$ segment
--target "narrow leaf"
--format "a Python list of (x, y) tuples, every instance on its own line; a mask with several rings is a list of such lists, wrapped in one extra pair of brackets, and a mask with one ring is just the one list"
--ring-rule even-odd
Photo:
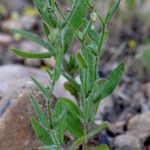
[(44, 6), (43, 0), (34, 0), (35, 6), (42, 9)]
[(47, 90), (42, 84), (38, 82), (35, 78), (31, 77), (32, 80), (40, 91), (46, 98), (48, 101), (51, 100), (51, 95), (50, 91)]
[(83, 120), (84, 116), (83, 113), (81, 111), (75, 104), (75, 103), (70, 100), (66, 98), (60, 97), (58, 101), (60, 102), (58, 103), (62, 103), (65, 107), (66, 106), (68, 110), (78, 117), (81, 117)]
[(113, 71), (112, 72), (108, 77), (107, 80), (107, 82), (104, 82), (104, 85), (100, 85), (100, 87), (96, 92), (97, 94), (95, 98), (94, 96), (94, 101), (95, 103), (98, 102), (104, 98), (111, 94), (118, 84), (120, 80), (125, 69), (125, 67), (124, 63), (120, 63), (122, 64), (119, 64), (117, 68)]
[(53, 142), (50, 135), (49, 134), (35, 119), (36, 118), (32, 118), (31, 123), (32, 123), (32, 127), (33, 127), (35, 132), (38, 137), (43, 143), (43, 144), (48, 145), (52, 145), (53, 143)]
[(38, 44), (49, 50), (52, 50), (52, 47), (47, 43), (40, 38), (38, 36), (25, 31), (14, 29), (12, 29), (12, 33), (13, 32), (20, 35), (25, 38)]
[(64, 55), (62, 50), (58, 51), (57, 50), (56, 57), (56, 63), (55, 65), (54, 76), (56, 82), (59, 78), (61, 74), (61, 70), (63, 58), (63, 54)]
[(110, 20), (117, 10), (121, 1), (122, 0), (115, 0), (114, 4), (111, 6), (106, 16), (105, 20), (105, 24), (108, 24)]
[[(57, 138), (61, 144), (64, 144), (64, 134), (66, 127), (66, 123), (67, 111), (68, 111), (66, 107), (67, 106), (65, 106), (58, 100), (55, 106), (54, 113), (53, 112), (53, 117), (54, 127), (56, 132)], [(58, 123), (59, 119), (61, 119), (60, 122), (59, 121)]]
[(88, 66), (89, 65), (87, 65), (85, 60), (81, 54), (79, 53), (77, 53), (77, 59), (79, 63), (82, 68), (86, 68), (87, 70)]
[(80, 90), (80, 85), (73, 79), (67, 74), (64, 72), (62, 72), (62, 74), (69, 82), (76, 90), (78, 93)]
[(59, 146), (55, 145), (51, 145), (53, 146), (43, 146), (38, 149), (42, 150), (62, 150)]
[(58, 114), (62, 113), (63, 108), (64, 109), (67, 109), (68, 110), (66, 116), (67, 125), (67, 129), (77, 138), (78, 138), (84, 135), (84, 133), (80, 119), (81, 118), (83, 118), (84, 117), (81, 111), (80, 110), (71, 100), (64, 98), (60, 97), (62, 98), (59, 98), (57, 103), (56, 105), (57, 111), (55, 112), (59, 112)]
[(32, 52), (28, 52), (20, 50), (14, 48), (10, 50), (17, 55), (22, 57), (25, 58), (40, 58), (40, 59), (44, 58), (48, 58), (52, 57), (55, 53), (53, 52), (49, 53), (51, 52), (36, 53)]
[(108, 127), (108, 124), (105, 122), (102, 123), (97, 127), (96, 128), (91, 130), (86, 136), (87, 139), (89, 139), (93, 137), (95, 135), (102, 132), (104, 130)]
[(36, 114), (39, 119), (43, 124), (44, 125), (47, 127), (48, 127), (48, 124), (47, 119), (45, 115), (39, 105), (37, 101), (33, 95), (30, 95), (30, 100), (33, 106), (34, 110)]
[(69, 82), (65, 82), (67, 83), (64, 83), (64, 88), (69, 92), (71, 93), (69, 94), (75, 95), (77, 91), (75, 89)]
[(67, 128), (70, 132), (71, 133), (72, 133), (74, 137), (79, 138), (83, 136), (84, 134), (84, 130), (82, 126), (81, 121), (78, 119), (80, 118), (78, 118), (72, 113), (68, 112), (67, 117)]
[(109, 150), (108, 146), (104, 144), (99, 145), (101, 146), (93, 147), (89, 148), (89, 150)]
[(48, 10), (45, 10), (49, 7), (46, 8), (45, 6), (47, 6), (43, 4), (41, 0), (41, 3), (40, 0), (34, 0), (34, 3), (40, 15), (46, 24), (49, 25), (54, 28), (57, 27), (57, 21), (56, 17), (53, 12), (50, 12), (49, 14)]
[(43, 30), (46, 36), (48, 37), (50, 33), (50, 31), (48, 27), (44, 22), (43, 24)]
[(63, 121), (66, 116), (67, 112), (67, 108), (65, 107), (64, 107), (62, 112), (56, 117), (58, 118), (54, 120), (56, 120), (54, 123), (54, 128), (57, 128)]
[(81, 145), (86, 142), (84, 141), (86, 140), (85, 137), (82, 137), (78, 139), (72, 144), (70, 149), (75, 150)]
[(107, 125), (107, 124), (108, 123), (104, 122), (96, 128), (92, 130), (86, 135), (77, 139), (73, 144), (72, 143), (71, 149), (76, 149), (81, 145), (91, 138), (96, 134), (100, 133), (101, 132), (105, 129), (106, 129)]

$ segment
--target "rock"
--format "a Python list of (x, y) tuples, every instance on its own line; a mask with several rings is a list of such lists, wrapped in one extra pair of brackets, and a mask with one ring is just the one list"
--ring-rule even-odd
[(55, 67), (55, 61), (54, 57), (50, 57), (52, 58), (43, 59), (46, 66), (50, 66), (48, 67), (53, 68)]
[(143, 5), (140, 10), (142, 15), (147, 15), (150, 11), (150, 1), (149, 0), (145, 0), (144, 4)]
[[(30, 103), (28, 95), (31, 93), (36, 97), (40, 105), (44, 106), (44, 99), (43, 98), (40, 94), (35, 88), (35, 85), (29, 80), (29, 76), (33, 76), (38, 79), (38, 80), (44, 84), (48, 83), (49, 78), (48, 75), (37, 69), (34, 69), (30, 67), (25, 67), (18, 65), (5, 65), (1, 67), (0, 68), (1, 75), (0, 78), (0, 92), (1, 96), (0, 103), (0, 149), (5, 150), (10, 150), (8, 149), (15, 150), (29, 150), (38, 149), (38, 148), (41, 144), (34, 133), (33, 129), (32, 129), (30, 121), (31, 117), (35, 115), (31, 103)], [(63, 83), (67, 80), (62, 77), (61, 77), (59, 81), (57, 83), (54, 94), (57, 96), (55, 97), (64, 96), (69, 97), (67, 92), (65, 90), (64, 92)], [(41, 108), (45, 111), (44, 107)]]
[(48, 76), (44, 73), (36, 69), (25, 67), (18, 65), (5, 65), (1, 67), (0, 68), (1, 75), (0, 78), (0, 91), (1, 95), (0, 106), (0, 146), (2, 150), (7, 150), (11, 148), (11, 150), (37, 149), (40, 145), (40, 141), (37, 139), (31, 126), (30, 120), (31, 116), (34, 116), (33, 109), (30, 102), (28, 97), (29, 93), (33, 93), (37, 98), (40, 102), (42, 99), (39, 93), (35, 90), (35, 86), (33, 84), (29, 79), (29, 76), (33, 76), (39, 79), (41, 82), (46, 83), (48, 79)]
[[(33, 109), (29, 100), (28, 96), (29, 92), (32, 92), (39, 100), (43, 100), (40, 98), (40, 94), (35, 90), (33, 83), (29, 82), (30, 83), (26, 83), (20, 90), (18, 90), (15, 92), (10, 96), (9, 95), (9, 100), (11, 100), (7, 105), (7, 106), (3, 112), (3, 113), (0, 118), (0, 146), (2, 150), (9, 150), (7, 149), (16, 150), (22, 150), (29, 149), (27, 150), (37, 149), (41, 144), (40, 142), (34, 133), (34, 132), (31, 126), (30, 120), (31, 116), (34, 116)], [(2, 106), (1, 105), (0, 103), (0, 109)]]
[(97, 117), (103, 120), (110, 121), (114, 120), (113, 119), (113, 117), (109, 115), (112, 111), (113, 107), (113, 101), (111, 96), (110, 96), (106, 98), (102, 101), (100, 103), (97, 115), (99, 116)]
[[(150, 101), (149, 102), (150, 98), (150, 82), (148, 82), (142, 86), (142, 89), (146, 96), (148, 102), (150, 103)], [(150, 105), (149, 103), (149, 108), (150, 106)]]
[(28, 67), (24, 67), (20, 65), (4, 65), (0, 67), (0, 73), (1, 71), (0, 80), (0, 92), (2, 96), (2, 97), (6, 97), (10, 95), (20, 87), (23, 85), (26, 80), (29, 80), (29, 76), (34, 76), (34, 77), (39, 79), (41, 81), (47, 82), (48, 78), (48, 75), (37, 69), (35, 69)]
[(138, 135), (140, 139), (144, 140), (148, 137), (150, 136), (150, 112), (147, 112), (139, 115), (135, 115), (137, 116), (131, 118), (128, 123), (128, 127), (127, 125), (128, 130), (132, 130), (138, 132)]
[(3, 30), (17, 29), (22, 29), (23, 28), (21, 22), (18, 20), (5, 20), (7, 21), (3, 21), (1, 25)]
[(2, 5), (3, 4), (9, 11), (14, 11), (21, 10), (25, 5), (25, 1), (21, 0), (12, 0), (14, 1), (10, 0), (2, 0), (0, 1)]
[(119, 122), (109, 124), (109, 129), (108, 127), (109, 132), (113, 133), (114, 135), (123, 134), (125, 129), (126, 122), (122, 121), (117, 121)]
[(20, 19), (22, 25), (25, 30), (30, 30), (34, 27), (33, 26), (37, 24), (37, 21), (35, 17), (33, 16), (22, 16)]
[(135, 150), (134, 147), (126, 146), (124, 146), (118, 149), (116, 150)]
[(4, 34), (0, 33), (0, 45), (5, 45), (9, 44), (12, 40), (11, 36), (7, 34)]
[(125, 147), (128, 147), (128, 150), (141, 150), (141, 145), (140, 141), (137, 136), (132, 133), (125, 133), (127, 134), (120, 135), (116, 137), (114, 142), (115, 146), (119, 148), (121, 150)]

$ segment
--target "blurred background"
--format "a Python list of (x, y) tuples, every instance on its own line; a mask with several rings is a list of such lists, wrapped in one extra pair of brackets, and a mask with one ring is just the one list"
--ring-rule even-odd
[[(107, 98), (103, 101), (101, 103), (98, 115), (99, 120), (107, 120), (110, 124), (109, 129), (97, 138), (101, 142), (108, 143), (112, 149), (121, 150), (150, 150), (150, 0), (122, 0), (119, 10), (111, 21), (108, 28), (110, 35), (106, 45), (104, 54), (101, 59), (99, 65), (99, 74), (103, 79), (116, 67), (119, 62), (124, 61), (126, 64), (126, 71), (119, 85), (112, 95)], [(54, 59), (23, 59), (14, 55), (10, 51), (11, 48), (16, 48), (28, 51), (44, 51), (44, 49), (38, 45), (20, 37), (19, 35), (10, 33), (10, 28), (15, 28), (33, 32), (41, 37), (43, 37), (41, 21), (35, 8), (34, 8), (32, 0), (0, 0), (0, 102), (6, 93), (8, 94), (11, 90), (6, 87), (4, 81), (11, 82), (12, 88), (15, 83), (12, 84), (12, 78), (7, 77), (10, 76), (14, 76), (14, 81), (18, 73), (21, 79), (24, 73), (21, 74), (18, 65), (34, 68), (41, 70), (45, 67), (54, 67)], [(104, 15), (112, 0), (93, 0), (92, 4), (96, 5), (97, 9), (101, 15)], [(72, 55), (78, 48), (78, 44), (74, 42), (70, 52)], [(63, 9), (70, 1), (65, 0), (58, 0)], [(0, 117), (4, 106), (0, 103)], [(11, 69), (14, 74), (11, 75)]]

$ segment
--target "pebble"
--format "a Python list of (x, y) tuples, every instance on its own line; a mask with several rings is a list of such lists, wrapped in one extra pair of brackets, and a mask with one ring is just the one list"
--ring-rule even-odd
[(120, 135), (116, 137), (114, 142), (115, 146), (119, 148), (121, 150), (122, 150), (123, 147), (128, 147), (130, 148), (127, 150), (131, 150), (129, 149), (133, 150), (141, 150), (141, 145), (140, 141), (137, 136), (131, 133), (125, 133), (127, 134)]
[(150, 136), (150, 110), (149, 112), (143, 113), (139, 115), (135, 115), (137, 116), (131, 118), (128, 123), (128, 127), (127, 125), (128, 130), (133, 131), (139, 132), (138, 133), (138, 135), (141, 140), (144, 140)]
[(1, 33), (0, 34), (0, 45), (8, 45), (12, 40), (11, 36), (7, 34)]

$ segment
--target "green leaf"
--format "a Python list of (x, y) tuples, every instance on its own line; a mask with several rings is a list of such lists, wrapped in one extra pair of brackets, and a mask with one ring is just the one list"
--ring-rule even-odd
[(51, 145), (53, 146), (43, 146), (38, 149), (42, 150), (62, 150), (59, 146), (55, 145)]
[(69, 92), (71, 93), (69, 94), (75, 95), (77, 92), (73, 86), (68, 82), (64, 83), (64, 88)]
[(37, 101), (33, 95), (30, 95), (30, 100), (33, 106), (35, 112), (39, 120), (42, 122), (44, 126), (48, 127), (48, 122), (46, 117), (39, 105)]
[[(66, 106), (64, 106), (64, 104), (60, 101), (58, 100), (55, 106), (54, 113), (53, 112), (53, 117), (54, 127), (56, 132), (57, 138), (61, 144), (64, 144), (64, 134), (66, 127), (66, 122), (67, 112), (68, 110)], [(60, 123), (59, 121), (60, 119)]]
[(90, 29), (88, 33), (88, 35), (93, 42), (97, 45), (98, 45), (99, 41), (99, 36), (97, 31), (93, 29)]
[(136, 5), (136, 0), (126, 0), (126, 3), (129, 9), (134, 9)]
[(86, 141), (85, 137), (81, 137), (78, 139), (72, 144), (70, 149), (74, 150), (78, 148), (78, 147), (84, 143), (85, 143), (85, 139)]
[(121, 1), (122, 0), (115, 0), (114, 4), (111, 6), (106, 16), (105, 20), (105, 24), (108, 24), (110, 20), (117, 10)]
[(85, 143), (85, 142), (91, 138), (96, 134), (100, 133), (101, 132), (105, 129), (107, 128), (107, 124), (108, 123), (104, 122), (101, 124), (96, 128), (92, 130), (86, 135), (79, 138), (72, 144), (71, 149), (76, 149), (81, 145)]
[(63, 29), (61, 37), (62, 44), (63, 48), (65, 51), (65, 52), (69, 50), (73, 37), (73, 32), (70, 28), (70, 24), (71, 26), (74, 30), (77, 30), (79, 28), (83, 21), (83, 19), (85, 16), (87, 12), (88, 8), (88, 4), (87, 0), (76, 0), (74, 3), (72, 10), (68, 18), (67, 19), (69, 23), (68, 25), (67, 23)]
[(36, 53), (32, 52), (27, 52), (13, 48), (13, 49), (10, 50), (17, 55), (22, 57), (25, 58), (41, 58), (39, 59), (45, 58), (49, 58), (55, 55), (55, 53), (53, 52), (49, 53), (51, 52)]
[(35, 118), (32, 118), (31, 123), (32, 123), (32, 127), (33, 127), (35, 132), (38, 137), (42, 142), (43, 144), (48, 145), (52, 145), (53, 143), (53, 142), (50, 135), (49, 134), (36, 120)]
[(58, 101), (60, 102), (58, 103), (62, 103), (65, 107), (66, 106), (68, 110), (69, 111), (79, 118), (82, 118), (83, 120), (84, 116), (80, 109), (76, 106), (74, 102), (66, 98), (60, 97)]
[(51, 26), (52, 28), (56, 28), (57, 26), (57, 19), (54, 13), (53, 12), (52, 10), (49, 14), (49, 12), (48, 7), (42, 3), (42, 0), (40, 3), (40, 0), (34, 0), (34, 3), (40, 15), (46, 24)]
[(64, 58), (63, 66), (65, 71), (66, 72), (73, 77), (74, 77), (77, 72), (78, 68), (78, 67), (75, 56), (73, 55), (71, 55), (69, 60), (67, 61), (68, 60)]
[(46, 98), (48, 101), (51, 100), (51, 95), (50, 91), (47, 90), (42, 84), (38, 82), (35, 78), (31, 77), (32, 80), (40, 91)]
[(109, 150), (108, 146), (104, 144), (99, 145), (101, 146), (93, 147), (89, 148), (89, 150)]
[(12, 29), (12, 33), (13, 32), (20, 35), (25, 38), (38, 44), (42, 46), (50, 51), (53, 51), (52, 47), (47, 43), (40, 38), (38, 36), (25, 31), (14, 29)]
[(64, 118), (66, 117), (67, 111), (66, 107), (64, 107), (62, 113), (61, 111), (61, 115), (60, 113), (58, 117), (57, 115), (57, 119), (55, 119), (56, 121), (54, 123), (54, 128), (56, 128), (62, 123)]
[(72, 133), (74, 137), (79, 138), (83, 136), (84, 134), (84, 130), (81, 123), (80, 119), (75, 115), (72, 113), (68, 112), (67, 115), (67, 128), (70, 132), (71, 133)]
[(86, 68), (87, 70), (88, 66), (86, 62), (82, 55), (79, 53), (77, 53), (77, 59), (79, 63), (82, 68)]
[(83, 39), (85, 39), (91, 27), (92, 22), (90, 20), (89, 23), (88, 21), (86, 25), (85, 23), (85, 28), (83, 32)]
[(108, 127), (108, 124), (106, 122), (102, 122), (99, 126), (91, 130), (86, 136), (87, 139), (90, 139), (91, 138), (95, 135), (102, 132), (104, 130)]
[(125, 67), (124, 63), (120, 63), (122, 64), (119, 64), (117, 68), (113, 71), (112, 72), (108, 77), (107, 80), (107, 82), (104, 82), (103, 86), (101, 83), (100, 87), (96, 92), (96, 97), (94, 97), (94, 101), (95, 103), (98, 102), (104, 98), (111, 94), (118, 84), (120, 80), (125, 69)]
[[(88, 69), (87, 72), (84, 73), (84, 70), (83, 73), (82, 73), (84, 77), (83, 79), (85, 79), (86, 89), (87, 94), (91, 92), (93, 88), (94, 83), (96, 79), (96, 70), (97, 68), (96, 57), (92, 55), (91, 54), (89, 49), (91, 49), (91, 46), (86, 46), (86, 47), (82, 49), (83, 56), (85, 60), (87, 65), (88, 65)], [(83, 81), (82, 79), (81, 81)]]
[[(92, 42), (96, 45), (98, 45), (99, 41), (99, 37), (98, 32), (97, 30), (92, 28), (92, 25), (90, 25), (90, 26), (86, 32), (86, 33)], [(84, 28), (86, 28), (86, 27), (88, 23), (88, 22), (85, 18), (83, 24), (84, 24)]]
[(57, 50), (56, 57), (56, 63), (55, 65), (54, 76), (56, 82), (59, 78), (61, 74), (62, 63), (63, 59), (63, 55), (64, 55), (62, 50), (58, 51)]
[[(67, 129), (77, 138), (78, 138), (84, 135), (84, 133), (80, 119), (80, 118), (84, 118), (84, 116), (80, 110), (71, 100), (64, 98), (62, 98), (62, 97), (58, 99), (57, 106), (58, 107), (57, 110), (60, 106), (61, 109), (61, 107), (67, 109), (68, 111), (66, 116), (67, 118), (66, 117), (67, 121)], [(62, 109), (58, 112), (61, 113), (62, 113)]]
[(98, 55), (98, 52), (97, 52), (95, 47), (92, 45), (87, 45), (85, 48), (85, 50), (88, 50), (91, 55), (96, 56)]
[(49, 37), (50, 33), (50, 31), (48, 27), (44, 22), (43, 24), (43, 30), (46, 36)]
[(34, 0), (35, 6), (42, 9), (44, 6), (43, 0)]
[(78, 92), (80, 92), (80, 85), (73, 79), (67, 74), (64, 72), (62, 72), (62, 74), (69, 82), (76, 90)]

